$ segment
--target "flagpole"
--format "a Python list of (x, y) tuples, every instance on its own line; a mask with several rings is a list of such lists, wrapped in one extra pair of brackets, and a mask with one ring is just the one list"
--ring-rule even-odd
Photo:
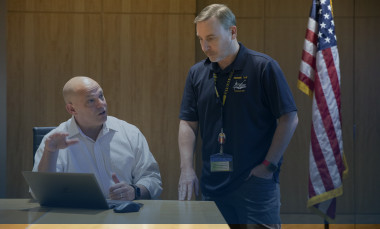
[(329, 229), (329, 224), (325, 219), (324, 221), (324, 227), (325, 229)]

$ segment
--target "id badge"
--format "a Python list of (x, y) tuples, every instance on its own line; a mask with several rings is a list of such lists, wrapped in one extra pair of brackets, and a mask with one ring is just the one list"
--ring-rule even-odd
[(233, 170), (233, 158), (231, 155), (222, 153), (218, 153), (220, 154), (215, 154), (210, 156), (211, 172), (232, 172)]

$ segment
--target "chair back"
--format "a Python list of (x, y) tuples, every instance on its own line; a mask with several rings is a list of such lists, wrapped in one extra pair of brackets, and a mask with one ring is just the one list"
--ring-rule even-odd
[(44, 136), (56, 127), (33, 127), (33, 165), (34, 163), (34, 157), (37, 150)]

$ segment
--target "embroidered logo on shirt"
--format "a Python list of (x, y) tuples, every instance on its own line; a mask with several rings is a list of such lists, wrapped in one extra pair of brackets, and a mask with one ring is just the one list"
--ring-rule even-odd
[(234, 92), (245, 92), (245, 90), (247, 87), (246, 81), (248, 77), (246, 76), (241, 77), (241, 76), (239, 77), (234, 77), (235, 83), (233, 86)]

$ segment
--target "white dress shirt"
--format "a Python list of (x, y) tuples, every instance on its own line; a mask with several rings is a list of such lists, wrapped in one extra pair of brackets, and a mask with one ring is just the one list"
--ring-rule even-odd
[(63, 123), (44, 137), (36, 153), (33, 171), (38, 171), (38, 165), (41, 159), (45, 145), (46, 138), (54, 132), (61, 131), (69, 133), (68, 138), (79, 138), (79, 143), (69, 146), (68, 148), (59, 150), (56, 172), (61, 172), (84, 173), (93, 173), (95, 176), (106, 198), (109, 198), (109, 189), (111, 185), (115, 184), (112, 179), (112, 173), (115, 173), (120, 181), (129, 184), (140, 184), (145, 186), (148, 190), (152, 199), (158, 198), (162, 191), (162, 183), (158, 165), (149, 149), (146, 139), (138, 128), (124, 121), (111, 116), (108, 116), (99, 135), (95, 141), (85, 135), (76, 124), (74, 117)]

